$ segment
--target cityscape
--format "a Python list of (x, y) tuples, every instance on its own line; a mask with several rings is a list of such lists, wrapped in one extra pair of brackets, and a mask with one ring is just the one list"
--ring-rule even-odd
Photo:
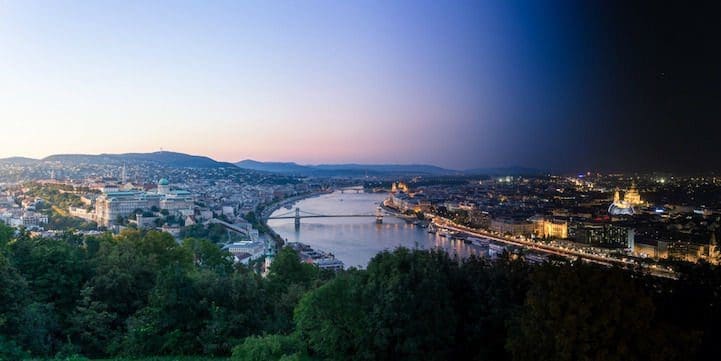
[(98, 2), (10, 0), (0, 4), (0, 361), (31, 360), (185, 361), (490, 360), (717, 360), (715, 343), (721, 334), (721, 87), (721, 4), (646, 4), (639, 2), (495, 1), (332, 1)]
[[(356, 176), (343, 175), (343, 170), (336, 171), (340, 176), (309, 176), (259, 171), (209, 160), (208, 168), (175, 167), (152, 162), (79, 163), (71, 166), (51, 158), (47, 160), (0, 160), (3, 171), (0, 208), (0, 219), (8, 226), (24, 229), (37, 236), (54, 237), (72, 228), (83, 234), (118, 233), (127, 228), (167, 232), (180, 240), (190, 227), (223, 229), (228, 234), (217, 240), (220, 245), (231, 250), (237, 261), (247, 263), (262, 258), (270, 261), (285, 240), (268, 227), (270, 212), (304, 198), (339, 191), (376, 193), (383, 195), (384, 200), (364, 213), (382, 224), (384, 214), (400, 217), (407, 222), (454, 241), (478, 246), (486, 256), (504, 251), (513, 252), (534, 262), (542, 262), (552, 255), (645, 271), (663, 277), (676, 277), (673, 265), (682, 262), (718, 264), (720, 255), (717, 240), (721, 234), (721, 176), (674, 176), (670, 174), (633, 175), (588, 173), (575, 175), (531, 174), (498, 175), (434, 174), (405, 176), (392, 173)], [(299, 224), (307, 213), (284, 212)], [(159, 152), (153, 155), (160, 160), (167, 154), (179, 153)], [(321, 258), (308, 262), (315, 263), (326, 261)], [(349, 218), (364, 214), (344, 214)], [(343, 216), (337, 213), (325, 217)], [(329, 253), (337, 250), (317, 250)]]

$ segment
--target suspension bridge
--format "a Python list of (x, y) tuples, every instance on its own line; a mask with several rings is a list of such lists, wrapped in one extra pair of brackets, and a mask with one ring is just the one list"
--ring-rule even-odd
[(377, 224), (379, 224), (383, 222), (384, 211), (379, 206), (374, 214), (319, 214), (302, 211), (298, 208), (293, 211), (266, 218), (269, 219), (294, 219), (296, 227), (299, 226), (302, 218), (375, 218)]

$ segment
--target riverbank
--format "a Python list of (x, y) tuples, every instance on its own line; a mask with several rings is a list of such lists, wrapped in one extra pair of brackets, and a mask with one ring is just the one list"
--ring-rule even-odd
[[(285, 240), (307, 244), (317, 250), (322, 250), (332, 253), (348, 267), (365, 268), (370, 260), (381, 252), (399, 247), (426, 249), (441, 248), (461, 258), (476, 254), (478, 250), (461, 242), (449, 242), (444, 238), (428, 233), (416, 216), (396, 217), (398, 211), (384, 211), (383, 223), (376, 223), (375, 217), (336, 217), (303, 219), (301, 227), (295, 227), (291, 211), (287, 219), (271, 219), (266, 222)], [(322, 215), (350, 214), (367, 215), (373, 214), (388, 196), (387, 193), (364, 193), (357, 194), (353, 191), (342, 193), (338, 189), (336, 192), (300, 201), (290, 208), (300, 207), (306, 213)], [(287, 212), (284, 208), (276, 211), (270, 217)]]
[(267, 224), (268, 219), (272, 213), (281, 208), (295, 203), (305, 199), (311, 198), (334, 192), (334, 189), (329, 191), (324, 191), (312, 192), (291, 197), (272, 203), (262, 209), (260, 213), (259, 222), (263, 225), (266, 232), (276, 243), (277, 248), (284, 246), (285, 241), (274, 229)]
[(410, 215), (403, 213), (399, 210), (386, 204), (386, 199), (380, 203), (381, 209), (388, 213), (392, 216), (403, 220), (407, 222), (416, 224), (426, 226), (431, 223), (429, 219), (420, 219), (415, 215)]

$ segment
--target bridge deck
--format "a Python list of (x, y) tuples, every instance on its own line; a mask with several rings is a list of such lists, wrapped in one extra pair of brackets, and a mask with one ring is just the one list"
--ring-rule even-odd
[(365, 217), (363, 218), (372, 217), (374, 218), (378, 216), (377, 215), (371, 214), (368, 214), (364, 215), (302, 215), (297, 217), (295, 216), (285, 216), (269, 217), (266, 219), (285, 219), (306, 218), (344, 218)]
[(214, 218), (209, 221), (211, 223), (219, 224), (223, 226), (227, 229), (234, 232), (247, 235), (248, 234), (246, 229), (245, 228), (241, 228), (233, 224)]

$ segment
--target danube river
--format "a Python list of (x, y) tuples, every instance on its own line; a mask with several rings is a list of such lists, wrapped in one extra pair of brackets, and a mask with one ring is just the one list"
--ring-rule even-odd
[[(452, 255), (466, 257), (472, 254), (482, 254), (481, 250), (458, 240), (448, 240), (444, 237), (428, 233), (426, 228), (421, 227), (392, 216), (384, 215), (383, 224), (376, 224), (375, 218), (302, 218), (300, 228), (296, 229), (293, 219), (268, 219), (268, 225), (283, 238), (290, 242), (300, 242), (308, 244), (314, 248), (332, 253), (348, 267), (354, 266), (364, 268), (372, 257), (382, 251), (400, 246), (425, 249), (440, 248)], [(322, 215), (345, 214), (374, 214), (379, 204), (388, 196), (384, 193), (357, 193), (353, 190), (342, 193), (338, 191), (299, 201), (291, 206), (278, 209), (271, 216), (276, 216), (290, 212), (297, 207), (302, 211)]]

